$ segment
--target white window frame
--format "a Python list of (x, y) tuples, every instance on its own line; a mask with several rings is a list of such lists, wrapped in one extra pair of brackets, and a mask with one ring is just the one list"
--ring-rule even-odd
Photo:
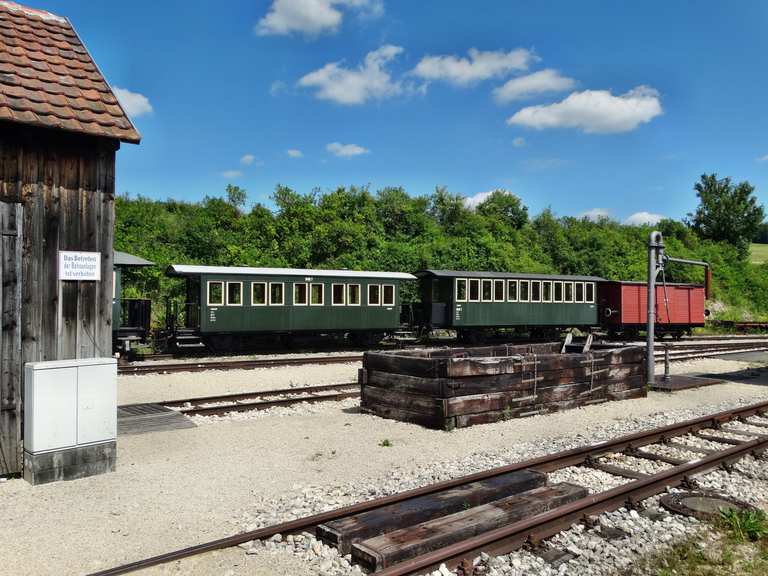
[[(574, 303), (575, 293), (574, 286), (574, 282), (563, 282), (563, 303)], [(566, 298), (567, 290), (567, 286), (570, 285), (571, 289), (571, 298), (570, 300)]]
[[(481, 279), (481, 289), (480, 294), (481, 302), (493, 302), (493, 279)], [(484, 286), (489, 282), (491, 287), (490, 292), (490, 298), (486, 299), (484, 296)]]
[[(348, 284), (346, 289), (347, 289), (346, 301), (348, 306), (361, 306), (362, 299), (361, 284)], [(350, 298), (351, 288), (356, 286), (358, 290), (358, 303), (352, 303)]]
[[(541, 281), (541, 301), (544, 303), (551, 303), (553, 300), (553, 281)], [(549, 299), (545, 299), (545, 285), (549, 285)]]
[[(493, 302), (504, 302), (506, 298), (506, 284), (505, 280), (501, 279), (494, 279), (493, 282), (492, 292)], [(502, 297), (499, 299), (497, 299), (496, 294), (496, 289), (497, 283), (501, 283), (502, 289)]]
[[(593, 282), (586, 282), (585, 285), (585, 290), (584, 294), (585, 298), (585, 303), (594, 303), (595, 301), (595, 283)], [(591, 287), (592, 292), (592, 296), (590, 300), (587, 297), (587, 287)]]
[[(563, 281), (553, 281), (553, 290), (552, 295), (554, 303), (564, 303), (564, 290)], [(560, 286), (560, 299), (557, 299), (556, 295), (557, 291), (556, 286)]]
[[(225, 301), (226, 297), (225, 293), (226, 287), (226, 282), (218, 280), (212, 281), (208, 280), (207, 283), (207, 296), (206, 298), (207, 306), (224, 306)], [(211, 302), (211, 284), (221, 284), (221, 302)]]
[[(381, 306), (382, 296), (381, 285), (377, 284), (367, 284), (367, 306)], [(375, 303), (371, 303), (371, 293), (370, 289), (373, 287), (378, 287), (378, 301)]]
[[(542, 282), (539, 280), (532, 280), (530, 283), (530, 302), (534, 302), (539, 303), (542, 301), (542, 285), (541, 287)], [(534, 292), (533, 290), (534, 284), (538, 285), (538, 299), (534, 299)]]
[[(311, 282), (309, 284), (308, 301), (310, 306), (316, 306), (314, 307), (324, 306), (325, 301), (324, 294), (324, 290), (325, 284), (318, 282)], [(321, 286), (321, 293), (320, 291), (321, 298), (321, 303), (312, 303), (312, 286)]]
[[(585, 303), (585, 297), (586, 295), (584, 282), (574, 282), (574, 303)], [(578, 288), (579, 284), (581, 287), (582, 296), (580, 300), (578, 298)]]
[[(480, 279), (474, 278), (469, 278), (468, 281), (468, 289), (467, 294), (468, 302), (481, 302), (481, 288), (482, 288), (481, 284)], [(476, 283), (477, 287), (477, 298), (472, 300), (471, 295), (471, 287), (472, 283)]]
[[(518, 298), (518, 302), (530, 302), (531, 293), (530, 288), (530, 281), (526, 280), (520, 280), (518, 284), (518, 291), (519, 289)], [(526, 295), (526, 299), (522, 299), (522, 287), (524, 284), (527, 286)]]
[[(309, 284), (302, 282), (294, 282), (292, 285), (292, 306), (309, 306), (310, 292)], [(296, 286), (300, 285), (304, 285), (305, 289), (306, 301), (302, 303), (296, 301)]]
[[(464, 278), (455, 278), (455, 292), (456, 302), (467, 302), (469, 297), (469, 284), (468, 279)], [(458, 298), (459, 293), (458, 288), (459, 282), (464, 282), (464, 287), (465, 297), (462, 299)]]
[[(268, 302), (269, 295), (268, 294), (268, 282), (252, 282), (251, 287), (250, 300), (251, 306), (266, 306)], [(261, 284), (264, 288), (264, 303), (256, 303), (254, 297), (254, 287)]]
[[(225, 296), (226, 306), (243, 306), (244, 293), (243, 286), (243, 281), (226, 281), (226, 292)], [(240, 303), (236, 304), (230, 303), (229, 298), (229, 285), (240, 285)]]
[[(519, 280), (507, 280), (507, 302), (517, 302), (519, 297)], [(510, 284), (515, 284), (515, 297), (513, 298), (511, 297), (509, 288)]]
[[(270, 306), (285, 306), (285, 282), (269, 282), (268, 302)], [(272, 302), (272, 286), (279, 285), (281, 286), (281, 302)]]
[[(395, 306), (396, 298), (396, 288), (394, 284), (381, 284), (381, 298), (382, 306), (389, 306), (387, 307)], [(392, 287), (392, 302), (388, 304), (385, 300), (385, 287)]]
[[(346, 288), (344, 284), (336, 283), (332, 283), (331, 298), (331, 306), (346, 306)], [(334, 288), (340, 286), (342, 289), (342, 303), (335, 303), (334, 300), (335, 293)]]

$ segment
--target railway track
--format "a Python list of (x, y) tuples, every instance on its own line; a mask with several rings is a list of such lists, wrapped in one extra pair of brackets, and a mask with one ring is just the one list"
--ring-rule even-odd
[[(249, 369), (306, 365), (311, 364), (336, 364), (362, 361), (363, 355), (359, 353), (329, 356), (316, 356), (296, 358), (278, 358), (243, 360), (223, 360), (192, 362), (167, 363), (146, 365), (139, 363), (118, 366), (118, 375), (167, 374), (182, 372), (197, 372), (211, 370)], [(750, 342), (721, 342), (717, 343), (684, 341), (675, 343), (658, 343), (655, 352), (656, 360), (663, 361), (664, 347), (669, 347), (671, 360), (682, 360), (746, 352), (768, 351), (768, 339), (750, 339)]]
[[(747, 455), (761, 457), (768, 448), (768, 402), (762, 402), (539, 457), (341, 508), (188, 547), (98, 572), (91, 576), (115, 576), (204, 553), (274, 536), (308, 531), (317, 533), (328, 543), (328, 535), (333, 535), (340, 548), (345, 537), (352, 548), (352, 559), (361, 562), (379, 576), (399, 576), (424, 573), (443, 563), (450, 568), (460, 564), (471, 567), (471, 560), (482, 552), (495, 555), (508, 553), (526, 543), (536, 544), (591, 516), (626, 506), (637, 506), (645, 499), (682, 484), (695, 484), (694, 476), (731, 463)], [(478, 512), (488, 506), (477, 500), (490, 485), (499, 486), (517, 474), (528, 478), (573, 466), (591, 467), (623, 479), (624, 483), (614, 488), (589, 495), (578, 486), (562, 484), (521, 492), (526, 506), (535, 506), (534, 492), (538, 498), (557, 498), (557, 491), (570, 491), (572, 497), (557, 503), (542, 501), (537, 509), (530, 513), (485, 525), (483, 530), (461, 531), (473, 517), (478, 523), (484, 516)], [(631, 469), (630, 464), (616, 466), (616, 458), (624, 456), (659, 463), (660, 471), (650, 474)], [(376, 552), (376, 542), (395, 533), (399, 548), (394, 555)], [(687, 451), (686, 459), (648, 450), (653, 445)], [(460, 512), (445, 510), (435, 513), (435, 502), (445, 509), (456, 495), (460, 496)], [(356, 542), (355, 536), (365, 535), (366, 521), (373, 523), (375, 537)], [(439, 526), (442, 536), (438, 543), (423, 536)], [(488, 502), (509, 502), (509, 493), (494, 495)]]
[(279, 389), (257, 392), (192, 398), (163, 402), (159, 404), (187, 415), (219, 415), (235, 412), (258, 410), (265, 410), (270, 408), (290, 406), (301, 403), (313, 403), (342, 400), (348, 398), (356, 398), (360, 396), (360, 388), (356, 382), (335, 384), (295, 388)]

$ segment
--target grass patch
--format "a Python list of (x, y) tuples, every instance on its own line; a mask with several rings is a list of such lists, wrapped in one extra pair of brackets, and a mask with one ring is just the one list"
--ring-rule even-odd
[(393, 445), (393, 443), (388, 439), (383, 439), (379, 444), (380, 447), (392, 447)]
[(751, 263), (756, 264), (761, 264), (768, 261), (768, 244), (758, 244), (754, 243), (750, 245), (750, 249), (749, 258)]
[(733, 575), (754, 576), (768, 576), (768, 518), (762, 510), (725, 510), (712, 525), (704, 529), (696, 536), (674, 545), (668, 549), (635, 565), (628, 574), (637, 576), (641, 575), (654, 576), (729, 576)]

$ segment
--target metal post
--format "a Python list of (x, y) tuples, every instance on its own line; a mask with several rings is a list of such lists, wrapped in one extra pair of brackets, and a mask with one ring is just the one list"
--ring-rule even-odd
[(655, 308), (655, 294), (656, 278), (661, 265), (663, 265), (663, 238), (661, 232), (657, 231), (652, 231), (649, 236), (648, 251), (648, 279), (647, 286), (648, 290), (647, 301), (647, 334), (646, 357), (647, 385), (650, 387), (655, 384), (655, 369), (654, 350), (655, 328), (656, 315)]
[(671, 377), (670, 372), (670, 350), (669, 345), (665, 345), (664, 349), (665, 355), (664, 359), (665, 363), (664, 370), (664, 381), (669, 381)]

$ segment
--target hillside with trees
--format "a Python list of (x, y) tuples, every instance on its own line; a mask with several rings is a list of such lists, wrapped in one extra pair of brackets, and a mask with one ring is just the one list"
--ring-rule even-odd
[[(274, 211), (258, 203), (247, 209), (247, 192), (230, 184), (223, 197), (207, 197), (199, 202), (155, 200), (140, 196), (121, 195), (117, 198), (115, 247), (156, 262), (159, 267), (133, 271), (127, 277), (126, 297), (152, 297), (157, 320), (167, 297), (181, 297), (181, 283), (163, 276), (163, 268), (170, 263), (221, 265), (384, 270), (412, 272), (424, 268), (587, 274), (613, 279), (645, 280), (646, 244), (650, 226), (625, 225), (608, 218), (596, 220), (558, 215), (550, 208), (532, 217), (520, 198), (504, 190), (495, 191), (473, 209), (466, 206), (464, 198), (438, 186), (431, 195), (411, 196), (403, 188), (389, 187), (374, 192), (365, 187), (340, 188), (332, 191), (303, 194), (279, 185), (273, 193)], [(663, 220), (653, 227), (664, 232), (669, 253), (677, 257), (707, 260), (713, 267), (716, 318), (728, 319), (768, 317), (768, 264), (749, 263), (749, 241), (759, 233), (764, 214), (749, 183), (734, 184), (713, 174), (703, 176), (695, 186), (700, 203), (685, 221)], [(671, 265), (666, 274), (667, 281), (703, 282), (700, 269)]]

